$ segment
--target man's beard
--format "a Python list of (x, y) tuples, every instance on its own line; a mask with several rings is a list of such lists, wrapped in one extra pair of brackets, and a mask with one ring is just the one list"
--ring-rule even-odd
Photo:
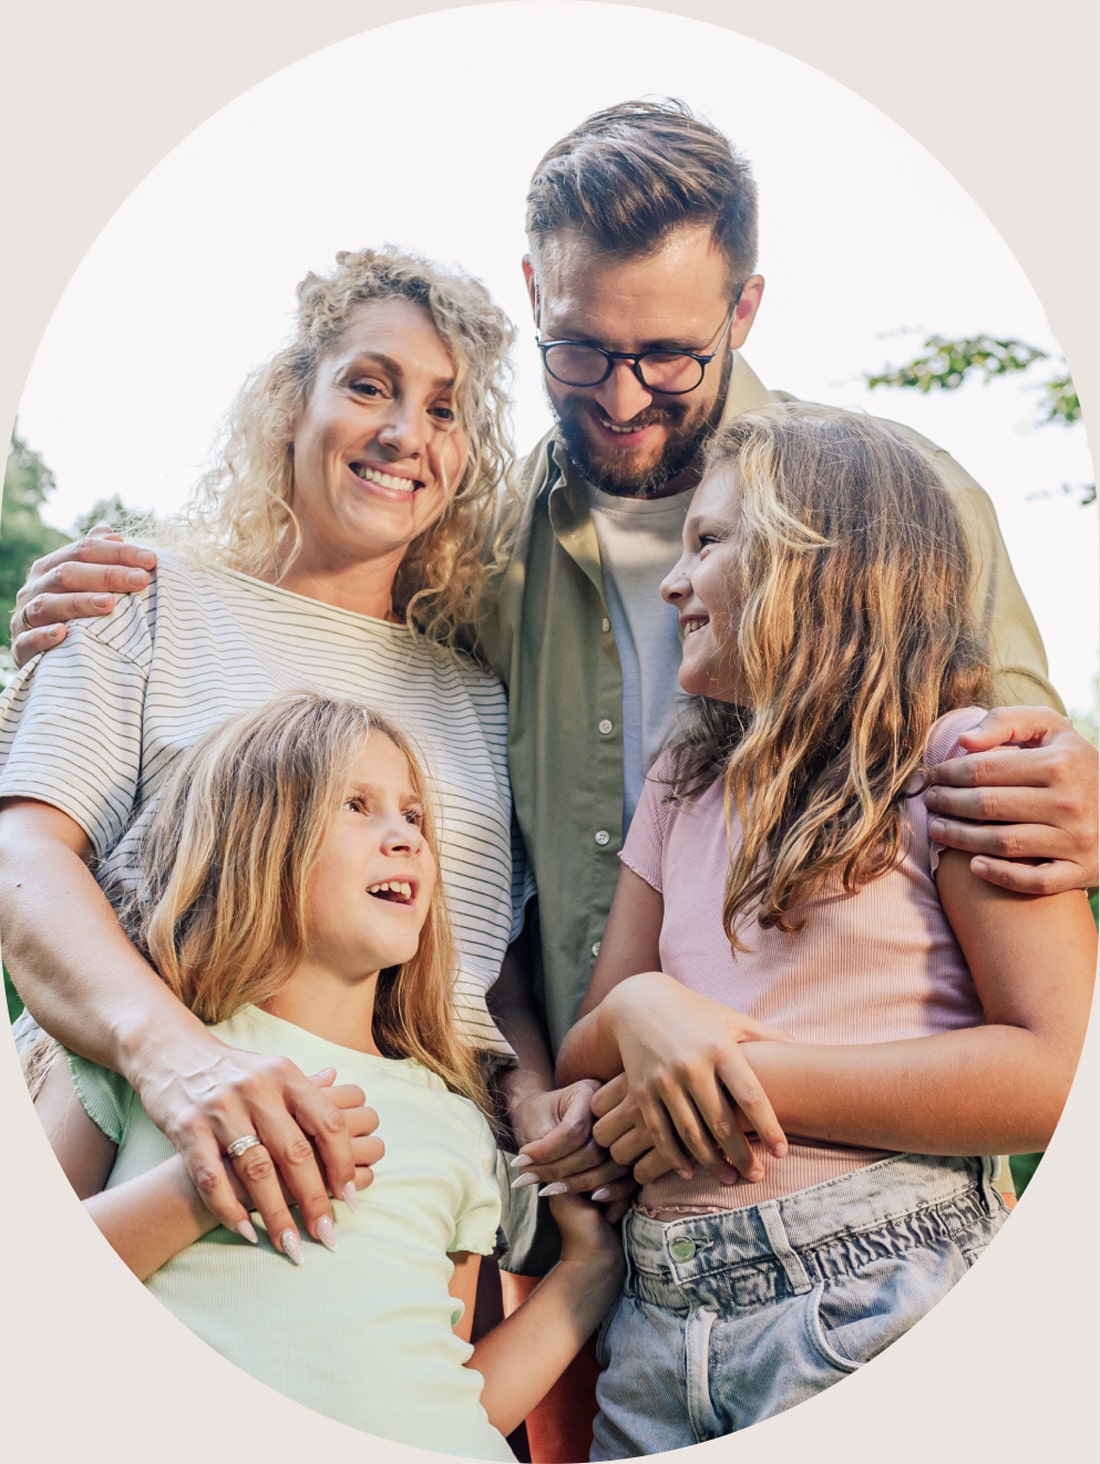
[(734, 353), (726, 352), (723, 359), (722, 375), (715, 401), (709, 409), (692, 411), (691, 397), (669, 400), (662, 406), (652, 406), (631, 421), (638, 428), (655, 423), (667, 424), (671, 429), (660, 458), (641, 474), (631, 464), (630, 449), (602, 453), (598, 462), (594, 458), (583, 420), (593, 412), (594, 402), (583, 398), (569, 398), (559, 406), (550, 401), (556, 417), (559, 435), (573, 463), (584, 478), (598, 489), (612, 496), (641, 498), (661, 496), (668, 483), (676, 478), (701, 457), (706, 443), (717, 428), (722, 416)]

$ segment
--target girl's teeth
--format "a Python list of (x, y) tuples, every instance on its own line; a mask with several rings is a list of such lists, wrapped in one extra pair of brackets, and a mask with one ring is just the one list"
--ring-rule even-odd
[(398, 882), (390, 881), (376, 884), (368, 888), (367, 892), (371, 894), (382, 893), (393, 893), (398, 895), (401, 899), (408, 900), (412, 897), (411, 885), (407, 882)]

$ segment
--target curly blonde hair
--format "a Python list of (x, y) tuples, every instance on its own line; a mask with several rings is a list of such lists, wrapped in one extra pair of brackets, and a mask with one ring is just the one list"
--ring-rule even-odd
[(765, 927), (795, 930), (797, 911), (837, 872), (851, 892), (893, 867), (905, 849), (904, 803), (936, 719), (956, 706), (988, 703), (988, 652), (971, 610), (972, 562), (959, 504), (926, 455), (898, 429), (860, 414), (793, 403), (744, 414), (717, 435), (708, 448), (708, 471), (730, 470), (741, 513), (735, 598), (742, 600), (736, 646), (748, 707), (699, 699), (671, 751), (674, 793), (690, 797), (724, 776), (727, 824), (735, 810), (743, 826), (740, 846), (732, 851), (722, 916), (734, 948), (744, 948), (737, 932), (753, 918)]
[(394, 609), (416, 630), (443, 644), (453, 644), (459, 630), (476, 621), (492, 575), (503, 566), (519, 503), (509, 479), (513, 457), (509, 421), (513, 325), (477, 279), (443, 270), (419, 256), (388, 248), (339, 253), (331, 275), (308, 274), (298, 287), (297, 327), (292, 341), (249, 378), (229, 413), (216, 465), (201, 478), (181, 519), (160, 537), (190, 556), (211, 556), (246, 574), (277, 583), (291, 565), (301, 542), (292, 502), (294, 472), (292, 441), (323, 357), (335, 348), (359, 305), (391, 299), (405, 299), (425, 310), (456, 365), (456, 407), (469, 444), (466, 466), (444, 515), (410, 545), (393, 584)]
[[(107, 891), (131, 940), (178, 998), (207, 1024), (224, 1021), (247, 1004), (261, 1004), (283, 988), (305, 956), (309, 934), (309, 883), (364, 739), (381, 735), (396, 746), (408, 763), (411, 788), (423, 806), (423, 839), (437, 856), (438, 845), (424, 773), (405, 734), (355, 700), (295, 691), (219, 725), (179, 758), (141, 836), (138, 885), (132, 892)], [(380, 974), (375, 1001), (374, 1038), (384, 1055), (415, 1058), (437, 1074), (450, 1088), (486, 1108), (487, 1100), (476, 1051), (454, 1030), (453, 985), (458, 966), (440, 878), (413, 958)]]

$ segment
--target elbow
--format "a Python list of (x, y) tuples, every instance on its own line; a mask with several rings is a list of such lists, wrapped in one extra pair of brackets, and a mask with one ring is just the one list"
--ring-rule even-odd
[(1058, 1053), (1044, 1060), (1041, 1071), (1030, 1080), (1022, 1075), (1017, 1091), (1020, 1099), (1012, 1129), (1012, 1141), (1003, 1147), (1012, 1153), (1035, 1153), (1045, 1151), (1058, 1125), (1072, 1086), (1080, 1053), (1080, 1045), (1075, 1045), (1071, 1051)]

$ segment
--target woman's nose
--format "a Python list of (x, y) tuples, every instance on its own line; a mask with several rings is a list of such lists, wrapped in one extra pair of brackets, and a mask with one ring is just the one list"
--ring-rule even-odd
[(386, 450), (392, 454), (395, 459), (420, 456), (424, 446), (424, 432), (419, 412), (407, 404), (395, 401), (391, 403), (389, 411), (378, 432), (378, 443)]

